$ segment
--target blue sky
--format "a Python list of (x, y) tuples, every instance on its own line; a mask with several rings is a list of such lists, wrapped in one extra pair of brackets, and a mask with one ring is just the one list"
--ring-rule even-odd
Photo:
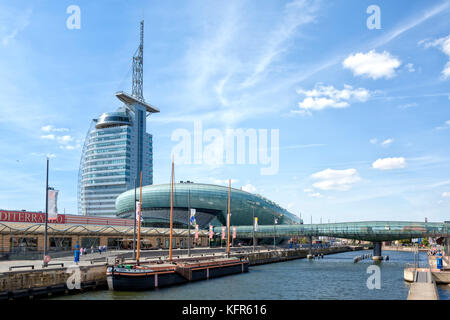
[[(0, 158), (0, 209), (44, 210), (45, 202), (45, 158), (50, 155), (50, 185), (60, 190), (59, 209), (68, 213), (77, 213), (77, 180), (81, 149), (91, 119), (121, 106), (114, 94), (118, 90), (131, 91), (131, 58), (137, 48), (139, 21), (145, 17), (144, 98), (162, 111), (147, 118), (148, 131), (154, 135), (154, 184), (170, 182), (170, 154), (178, 142), (172, 140), (172, 134), (181, 128), (193, 133), (194, 121), (200, 121), (204, 130), (211, 129), (225, 133), (227, 129), (279, 130), (279, 168), (275, 175), (261, 175), (262, 164), (176, 164), (176, 180), (224, 184), (227, 179), (233, 179), (233, 187), (259, 193), (275, 201), (309, 223), (312, 215), (313, 222), (369, 220), (450, 220), (450, 19), (450, 1), (302, 1), (42, 1), (2, 1), (0, 7), (0, 146), (5, 155)], [(66, 8), (75, 3), (81, 10), (81, 29), (68, 29)], [(375, 4), (380, 8), (381, 29), (368, 29), (366, 8)]]

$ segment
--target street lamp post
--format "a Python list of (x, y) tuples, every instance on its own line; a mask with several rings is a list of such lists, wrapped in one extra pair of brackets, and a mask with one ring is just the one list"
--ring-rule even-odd
[(190, 209), (190, 189), (188, 189), (188, 255), (190, 258), (190, 247), (191, 243), (190, 238), (190, 214), (191, 216)]
[(276, 249), (276, 225), (275, 227), (276, 223), (276, 218), (274, 215), (274, 249)]
[(136, 180), (137, 180), (135, 176), (134, 187), (134, 224), (133, 242), (133, 260), (137, 259), (136, 258), (136, 195), (136, 184), (137, 184)]
[(49, 165), (49, 159), (47, 156), (47, 162), (46, 160), (47, 165), (46, 176), (46, 195), (45, 214), (45, 218), (44, 245), (44, 266), (46, 267), (48, 262), (47, 261), (46, 257), (48, 248), (47, 247), (47, 241), (48, 233), (47, 235), (48, 221), (48, 189), (49, 189), (48, 185)]
[(254, 207), (252, 207), (253, 219), (253, 252), (255, 252), (255, 220), (254, 211)]

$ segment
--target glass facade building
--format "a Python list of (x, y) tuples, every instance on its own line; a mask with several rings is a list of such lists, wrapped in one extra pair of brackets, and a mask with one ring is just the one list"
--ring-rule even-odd
[(78, 208), (81, 215), (115, 216), (115, 201), (118, 195), (134, 187), (136, 178), (138, 186), (140, 182), (140, 172), (144, 173), (142, 183), (150, 186), (153, 182), (153, 146), (152, 135), (146, 132), (146, 118), (148, 113), (159, 112), (155, 107), (121, 92), (115, 95), (125, 104), (115, 112), (104, 113), (98, 118), (93, 120), (85, 140), (80, 163), (78, 193)]
[[(187, 227), (189, 216), (189, 207), (196, 210), (195, 219), (200, 228), (206, 228), (210, 225), (217, 226), (226, 225), (228, 208), (228, 187), (217, 185), (193, 183), (175, 183), (174, 188), (174, 198), (173, 202), (174, 210), (173, 219), (174, 227), (183, 228)], [(235, 226), (242, 225), (252, 225), (253, 216), (258, 217), (258, 225), (274, 225), (274, 219), (278, 219), (277, 224), (300, 224), (300, 219), (296, 216), (267, 198), (241, 190), (231, 188), (231, 225)], [(170, 222), (170, 200), (171, 192), (169, 184), (143, 186), (142, 191), (142, 203), (141, 214), (143, 218), (143, 225), (147, 227), (168, 227)], [(117, 215), (121, 218), (134, 218), (134, 188), (118, 196), (116, 202)], [(139, 198), (139, 190), (136, 190), (137, 198)]]

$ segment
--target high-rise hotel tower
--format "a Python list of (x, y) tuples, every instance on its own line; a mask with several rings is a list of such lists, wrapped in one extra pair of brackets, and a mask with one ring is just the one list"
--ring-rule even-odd
[(143, 172), (142, 185), (149, 185), (153, 183), (153, 158), (152, 135), (146, 132), (146, 119), (150, 114), (160, 112), (157, 108), (145, 102), (143, 96), (143, 38), (144, 22), (141, 20), (140, 31), (140, 44), (133, 58), (132, 95), (122, 92), (117, 92), (116, 97), (125, 104), (116, 111), (104, 113), (92, 122), (84, 143), (80, 163), (78, 189), (78, 206), (79, 214), (84, 215), (114, 216), (116, 211), (115, 202), (118, 195), (134, 187), (136, 181), (138, 187), (140, 183), (140, 173)]

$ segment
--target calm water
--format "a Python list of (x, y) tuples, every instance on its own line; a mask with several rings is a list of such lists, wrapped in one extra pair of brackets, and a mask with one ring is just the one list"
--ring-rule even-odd
[[(249, 273), (202, 281), (144, 292), (117, 292), (106, 290), (89, 292), (82, 294), (61, 296), (53, 299), (163, 299), (193, 299), (197, 300), (234, 299), (244, 300), (249, 299), (274, 299), (281, 300), (288, 299), (293, 300), (302, 299), (406, 299), (409, 289), (408, 285), (403, 279), (403, 273), (404, 263), (413, 262), (413, 253), (403, 252), (384, 251), (382, 255), (389, 255), (390, 259), (379, 264), (381, 271), (381, 289), (369, 290), (365, 284), (370, 274), (366, 273), (367, 267), (374, 263), (370, 260), (363, 260), (357, 263), (353, 263), (353, 257), (367, 253), (372, 251), (357, 251), (324, 256), (324, 259), (308, 261), (307, 259), (302, 259), (279, 263), (250, 267)], [(440, 299), (450, 299), (450, 286), (439, 287)], [(420, 253), (420, 260), (426, 263), (426, 253)]]

